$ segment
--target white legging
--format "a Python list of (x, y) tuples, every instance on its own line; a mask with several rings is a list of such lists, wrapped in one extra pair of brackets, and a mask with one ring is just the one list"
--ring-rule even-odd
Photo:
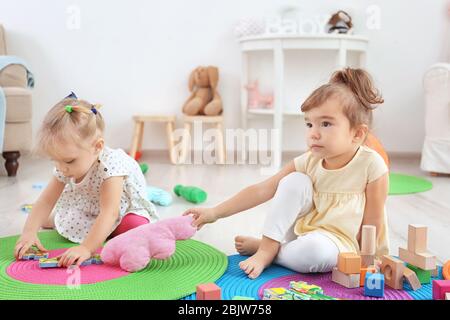
[(318, 232), (311, 232), (301, 236), (297, 236), (294, 232), (294, 227), (295, 223), (299, 217), (308, 213), (312, 206), (313, 192), (312, 182), (308, 176), (297, 171), (286, 176), (280, 181), (265, 222), (263, 231), (263, 235), (267, 237), (280, 242), (281, 246), (275, 261), (275, 263), (301, 273), (324, 272), (329, 272), (337, 263), (337, 259), (339, 251), (335, 243), (326, 236)]

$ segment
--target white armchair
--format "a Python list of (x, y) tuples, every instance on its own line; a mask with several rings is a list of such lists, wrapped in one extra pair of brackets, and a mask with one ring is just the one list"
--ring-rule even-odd
[(432, 66), (425, 74), (423, 83), (425, 92), (425, 138), (422, 152), (421, 169), (433, 173), (439, 173), (450, 174), (450, 64), (446, 63), (439, 63)]

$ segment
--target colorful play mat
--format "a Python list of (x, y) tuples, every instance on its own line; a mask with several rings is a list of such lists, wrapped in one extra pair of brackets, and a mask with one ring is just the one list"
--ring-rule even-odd
[[(13, 249), (18, 237), (0, 238), (0, 300), (7, 299), (111, 299), (116, 300), (139, 299), (179, 299), (192, 300), (196, 298), (195, 293), (196, 285), (203, 283), (214, 282), (222, 288), (222, 299), (229, 300), (236, 296), (241, 296), (261, 299), (264, 288), (283, 287), (289, 288), (289, 281), (305, 281), (323, 288), (324, 294), (338, 298), (359, 300), (380, 298), (364, 297), (362, 288), (348, 289), (331, 282), (331, 273), (301, 274), (277, 265), (270, 266), (256, 280), (251, 280), (239, 267), (239, 263), (249, 257), (237, 255), (226, 257), (223, 253), (204, 243), (193, 240), (178, 241), (176, 252), (168, 261), (153, 260), (146, 269), (136, 273), (128, 273), (119, 268), (105, 265), (91, 265), (75, 270), (59, 268), (55, 269), (40, 269), (37, 261), (14, 261)], [(405, 283), (404, 290), (395, 290), (385, 287), (385, 300), (423, 300), (432, 299), (432, 284), (422, 285), (421, 289), (414, 291)], [(50, 257), (56, 256), (74, 244), (61, 237), (54, 231), (39, 233), (42, 244), (50, 251)], [(442, 268), (440, 268), (438, 277), (432, 279), (442, 279)]]
[[(111, 299), (115, 300), (140, 299), (178, 299), (191, 294), (196, 291), (196, 284), (214, 282), (222, 276), (227, 267), (227, 258), (224, 254), (212, 247), (199, 241), (191, 240), (177, 241), (176, 252), (169, 260), (152, 260), (145, 270), (134, 273), (127, 273), (116, 267), (109, 267), (105, 265), (94, 265), (82, 267), (78, 270), (64, 269), (40, 269), (37, 261), (24, 261), (16, 262), (13, 255), (13, 250), (18, 237), (14, 236), (0, 239), (0, 300), (7, 299), (57, 299), (61, 300), (72, 299)], [(48, 250), (52, 250), (50, 257), (57, 255), (67, 248), (76, 245), (58, 235), (56, 231), (42, 232), (38, 235), (42, 243)]]
[(430, 181), (420, 177), (413, 176), (397, 173), (390, 173), (389, 178), (389, 195), (394, 195), (411, 194), (415, 193), (424, 192), (432, 189), (433, 185)]
[[(255, 280), (251, 280), (239, 267), (239, 262), (249, 258), (245, 256), (233, 255), (228, 257), (228, 268), (222, 277), (215, 282), (222, 289), (222, 299), (227, 300), (231, 299), (235, 296), (239, 296), (250, 297), (256, 299), (261, 299), (263, 294), (264, 289), (279, 287), (289, 288), (289, 281), (304, 281), (322, 287), (324, 294), (340, 299), (361, 300), (432, 300), (432, 283), (423, 285), (421, 289), (413, 291), (406, 282), (403, 290), (395, 290), (385, 286), (385, 294), (384, 298), (367, 297), (363, 295), (363, 288), (348, 289), (337, 284), (331, 281), (331, 273), (301, 274), (280, 266), (273, 265), (268, 268)], [(432, 280), (442, 279), (442, 268), (440, 267), (438, 277), (432, 278)], [(195, 293), (183, 299), (188, 300), (195, 300)]]

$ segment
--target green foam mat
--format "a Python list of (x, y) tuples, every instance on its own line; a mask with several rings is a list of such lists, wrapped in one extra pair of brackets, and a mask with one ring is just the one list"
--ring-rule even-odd
[(415, 193), (424, 192), (432, 189), (433, 185), (430, 181), (420, 177), (413, 176), (397, 173), (390, 173), (389, 178), (389, 195), (394, 195), (411, 194)]
[[(93, 284), (80, 285), (79, 289), (58, 285), (41, 285), (26, 283), (10, 278), (6, 272), (7, 267), (14, 261), (13, 250), (19, 236), (0, 238), (0, 300), (13, 299), (52, 300), (50, 299), (67, 300), (102, 299), (113, 300), (129, 300), (156, 299), (161, 300), (178, 299), (191, 294), (195, 292), (197, 284), (213, 282), (220, 278), (226, 270), (228, 264), (226, 255), (211, 246), (195, 240), (177, 241), (175, 254), (167, 260), (153, 260), (145, 269), (135, 273), (131, 273), (127, 276)], [(72, 247), (76, 245), (63, 238), (55, 231), (39, 232), (39, 237), (44, 247), (49, 250)]]

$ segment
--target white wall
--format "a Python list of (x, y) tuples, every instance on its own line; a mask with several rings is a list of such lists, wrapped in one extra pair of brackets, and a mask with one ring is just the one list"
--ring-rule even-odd
[[(302, 14), (319, 15), (327, 14), (342, 8), (348, 10), (354, 18), (357, 33), (365, 35), (371, 40), (367, 66), (384, 94), (386, 102), (375, 114), (375, 129), (388, 151), (403, 152), (420, 152), (424, 135), (422, 77), (427, 68), (444, 57), (444, 27), (448, 27), (444, 9), (446, 0), (382, 0), (364, 1), (358, 0), (338, 1), (309, 1), (231, 0), (227, 1), (195, 0), (148, 1), (140, 0), (118, 1), (87, 1), (15, 0), (0, 2), (0, 21), (6, 28), (9, 53), (23, 57), (27, 61), (36, 78), (36, 86), (33, 93), (34, 105), (34, 128), (38, 127), (47, 109), (73, 89), (81, 98), (104, 104), (103, 114), (107, 120), (106, 137), (110, 146), (128, 148), (132, 132), (132, 115), (138, 113), (181, 113), (181, 107), (188, 95), (187, 81), (190, 71), (198, 65), (217, 65), (220, 69), (220, 89), (226, 112), (226, 128), (238, 128), (240, 123), (240, 51), (232, 29), (240, 17), (275, 16), (282, 4), (299, 4)], [(286, 58), (296, 62), (300, 57), (308, 71), (299, 64), (290, 70), (293, 89), (286, 88), (290, 107), (298, 105), (296, 88), (304, 88), (297, 75), (314, 74), (314, 82), (305, 83), (306, 87), (320, 84), (330, 75), (322, 68), (332, 56), (325, 55), (323, 61), (312, 55), (292, 54)], [(303, 122), (291, 120), (286, 129), (283, 147), (287, 150), (304, 150)], [(163, 129), (148, 129), (144, 143), (144, 149), (162, 149), (166, 147)], [(371, 5), (378, 5), (381, 10), (381, 30), (369, 30), (366, 26), (366, 8)], [(73, 4), (80, 9), (80, 28), (73, 30), (66, 26), (70, 15), (67, 11)], [(271, 125), (260, 121), (255, 126)]]

